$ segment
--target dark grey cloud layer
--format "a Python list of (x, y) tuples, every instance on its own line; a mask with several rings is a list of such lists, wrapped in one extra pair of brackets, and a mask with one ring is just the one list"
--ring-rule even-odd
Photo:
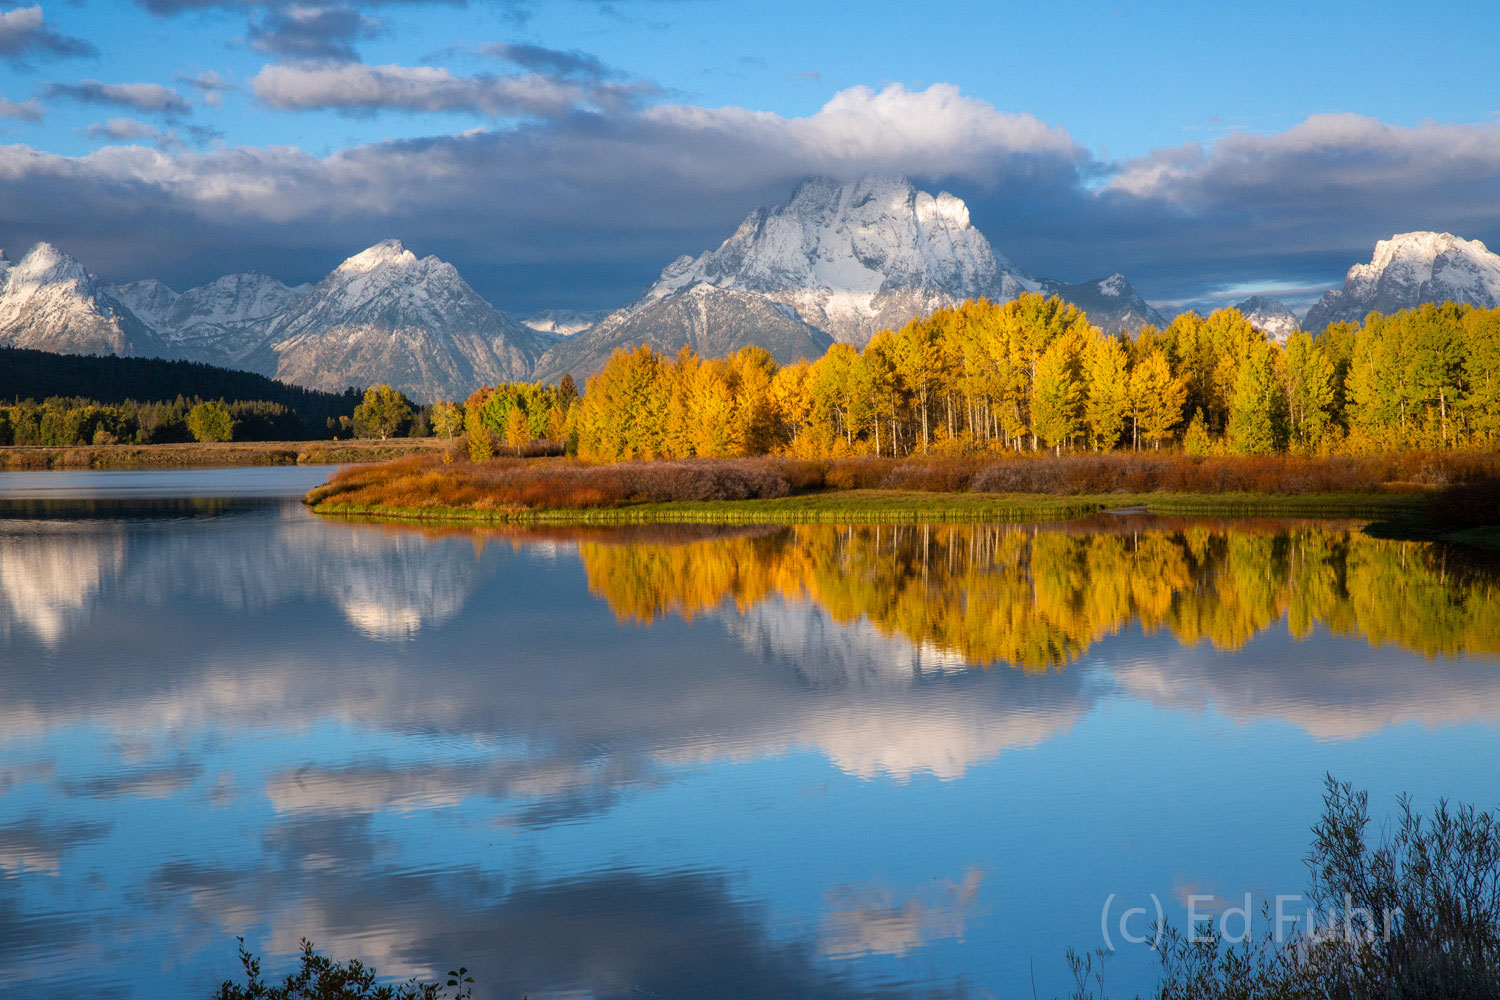
[(0, 119), (7, 118), (30, 122), (41, 122), (44, 118), (44, 111), (40, 102), (33, 98), (22, 103), (0, 97)]
[(353, 43), (380, 36), (384, 30), (384, 21), (370, 16), (351, 6), (307, 7), (294, 6), (268, 10), (250, 22), (247, 37), (251, 47), (260, 52), (306, 59), (353, 60), (357, 58)]
[(170, 116), (184, 115), (191, 112), (191, 104), (174, 90), (158, 83), (104, 83), (90, 78), (76, 83), (51, 83), (44, 92), (48, 99), (67, 99), (90, 105), (126, 107), (139, 111)]
[(1218, 287), (1265, 281), (1307, 287), (1332, 284), (1380, 238), (1409, 229), (1439, 229), (1490, 241), (1500, 234), (1500, 124), (1395, 126), (1353, 115), (1319, 116), (1277, 135), (1232, 135), (1209, 147), (1187, 146), (1120, 163), (1101, 162), (1063, 130), (1026, 115), (1008, 114), (941, 83), (925, 90), (850, 88), (802, 119), (743, 109), (606, 101), (608, 68), (585, 54), (514, 46), (490, 54), (524, 71), (514, 76), (458, 75), (438, 67), (370, 66), (357, 63), (271, 64), (252, 81), (259, 102), (280, 110), (335, 109), (348, 113), (460, 111), (486, 118), (526, 119), (507, 127), (355, 147), (321, 157), (290, 148), (238, 148), (167, 156), (147, 149), (104, 149), (85, 157), (62, 157), (19, 146), (0, 148), (0, 216), (11, 221), (0, 241), (9, 247), (44, 238), (59, 241), (100, 272), (120, 280), (150, 275), (183, 285), (253, 265), (294, 281), (314, 279), (355, 249), (392, 235), (454, 261), (474, 286), (502, 308), (521, 311), (550, 306), (605, 308), (629, 300), (672, 258), (716, 245), (751, 207), (784, 198), (803, 175), (896, 172), (951, 190), (969, 203), (973, 220), (995, 246), (1034, 273), (1077, 281), (1123, 270), (1150, 300), (1201, 299)]
[(97, 57), (100, 51), (92, 44), (84, 40), (63, 34), (46, 22), (42, 8), (37, 5), (0, 11), (0, 58), (17, 68), (27, 68), (33, 60), (72, 57)]
[(493, 43), (480, 47), (480, 53), (525, 70), (562, 76), (572, 76), (590, 79), (602, 79), (616, 74), (596, 56), (577, 50), (560, 50), (527, 44)]

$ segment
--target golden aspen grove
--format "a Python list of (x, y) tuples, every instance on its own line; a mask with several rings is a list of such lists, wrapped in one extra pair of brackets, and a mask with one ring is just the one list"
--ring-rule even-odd
[[(621, 348), (578, 396), (570, 378), (558, 387), (512, 384), (479, 391), (466, 404), (467, 423), (485, 428), (496, 443), (513, 442), (520, 429), (509, 409), (522, 408), (532, 437), (564, 436), (570, 452), (592, 461), (778, 454), (799, 457), (1137, 450), (1180, 446), (1191, 454), (1337, 453), (1494, 446), (1500, 441), (1500, 310), (1444, 304), (1333, 325), (1316, 336), (1297, 331), (1282, 345), (1268, 339), (1236, 310), (1180, 314), (1164, 330), (1147, 326), (1134, 338), (1104, 335), (1078, 309), (1060, 299), (1028, 294), (1002, 304), (977, 299), (877, 334), (863, 350), (837, 343), (819, 359), (779, 366), (765, 350), (751, 345), (722, 360)], [(488, 441), (470, 448), (476, 459), (496, 450)]]
[(771, 597), (814, 603), (843, 624), (867, 619), (885, 635), (954, 652), (969, 664), (1046, 671), (1069, 665), (1099, 641), (1135, 624), (1150, 634), (1165, 629), (1185, 646), (1205, 642), (1220, 650), (1237, 650), (1281, 621), (1293, 639), (1308, 639), (1317, 628), (1434, 658), (1500, 652), (1500, 596), (1493, 572), (1455, 564), (1419, 543), (1372, 538), (1346, 525), (1246, 520), (1229, 530), (1211, 521), (1159, 518), (1128, 526), (944, 525), (805, 525), (684, 540), (577, 536), (591, 592), (605, 601), (622, 621), (652, 622), (670, 614), (690, 620), (730, 602), (743, 611)]

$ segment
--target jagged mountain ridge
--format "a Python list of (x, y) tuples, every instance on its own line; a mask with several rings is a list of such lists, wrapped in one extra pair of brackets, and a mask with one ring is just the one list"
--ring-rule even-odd
[(766, 348), (780, 364), (820, 357), (834, 341), (827, 333), (802, 321), (792, 309), (754, 293), (699, 284), (680, 294), (666, 296), (637, 309), (617, 311), (586, 332), (563, 341), (540, 357), (532, 376), (548, 382), (571, 372), (575, 378), (598, 372), (617, 348), (632, 349), (644, 343), (663, 353), (674, 354), (685, 345), (704, 357), (724, 357), (751, 343)]
[(996, 254), (984, 235), (971, 225), (966, 203), (945, 191), (935, 196), (915, 188), (908, 179), (870, 175), (849, 183), (822, 177), (804, 180), (785, 205), (754, 209), (721, 246), (690, 261), (679, 257), (643, 296), (648, 303), (700, 283), (761, 294), (792, 307), (802, 319), (844, 343), (862, 344), (880, 330), (906, 321), (913, 300), (963, 301), (981, 296), (1004, 300), (1037, 287), (1037, 283), (1002, 255)]
[(1371, 311), (1389, 313), (1427, 303), (1455, 302), (1489, 308), (1500, 306), (1500, 258), (1479, 241), (1436, 232), (1408, 232), (1377, 242), (1369, 264), (1356, 264), (1349, 269), (1342, 288), (1328, 291), (1307, 313), (1303, 327), (1317, 333), (1331, 323), (1341, 321), (1359, 322)]
[(1047, 295), (1055, 295), (1084, 311), (1093, 325), (1110, 335), (1126, 334), (1133, 335), (1147, 324), (1162, 328), (1168, 323), (1161, 313), (1147, 303), (1123, 275), (1117, 272), (1105, 278), (1073, 284), (1043, 279), (1038, 290)]
[(347, 386), (385, 382), (419, 400), (461, 399), (479, 386), (528, 377), (543, 346), (532, 331), (499, 312), (468, 285), (452, 265), (433, 256), (418, 258), (397, 240), (385, 240), (345, 260), (274, 323), (269, 337), (251, 360), (273, 367), (277, 379), (332, 392)]
[(384, 241), (346, 260), (318, 285), (292, 287), (261, 273), (233, 274), (179, 294), (153, 278), (114, 287), (50, 244), (40, 243), (17, 264), (0, 261), (0, 345), (63, 353), (152, 357), (196, 361), (268, 375), (306, 387), (337, 391), (386, 381), (416, 399), (462, 398), (480, 385), (527, 377), (546, 343), (542, 336), (510, 320), (478, 295), (451, 265), (434, 257), (418, 259), (397, 241)]
[[(114, 290), (72, 262), (64, 280), (92, 290), (46, 323), (12, 301), (0, 303), (0, 338), (52, 350), (148, 354), (247, 368), (322, 390), (386, 380), (419, 399), (464, 396), (479, 384), (517, 378), (554, 379), (567, 371), (582, 379), (604, 365), (613, 349), (647, 343), (669, 354), (686, 345), (707, 356), (727, 354), (751, 342), (767, 347), (782, 362), (819, 355), (834, 340), (861, 343), (875, 330), (899, 326), (914, 316), (981, 295), (1001, 302), (1025, 290), (1058, 295), (1083, 309), (1107, 333), (1134, 333), (1143, 325), (1167, 322), (1120, 274), (1080, 283), (1035, 278), (998, 253), (971, 223), (964, 201), (946, 193), (926, 194), (903, 178), (868, 177), (848, 182), (812, 177), (783, 205), (753, 210), (718, 248), (672, 261), (636, 302), (604, 316), (553, 309), (517, 323), (485, 302), (450, 265), (433, 257), (418, 259), (396, 241), (386, 241), (348, 259), (317, 285), (292, 288), (262, 274), (229, 275), (180, 295), (159, 282), (145, 279)], [(1400, 308), (1421, 295), (1487, 304), (1500, 298), (1500, 260), (1479, 244), (1445, 234), (1416, 234), (1381, 242), (1371, 264), (1353, 267), (1345, 289), (1324, 299), (1361, 299), (1348, 310), (1359, 319), (1368, 308)], [(1252, 322), (1280, 341), (1297, 321), (1280, 303), (1259, 296), (1239, 305)], [(0, 280), (28, 270), (0, 259)]]
[(227, 275), (179, 294), (152, 278), (119, 287), (119, 297), (175, 347), (182, 358), (220, 364), (242, 362), (261, 345), (278, 319), (312, 290), (310, 285), (290, 287), (272, 277), (256, 272)]
[[(786, 204), (752, 210), (719, 248), (672, 261), (639, 300), (612, 314), (591, 330), (558, 348), (548, 367), (566, 366), (568, 355), (596, 353), (588, 338), (613, 338), (631, 317), (702, 285), (757, 296), (790, 310), (798, 320), (842, 342), (862, 345), (881, 329), (899, 326), (917, 314), (980, 296), (1003, 300), (1040, 285), (992, 248), (983, 235), (971, 225), (966, 204), (946, 191), (935, 196), (917, 189), (906, 179), (870, 175), (848, 183), (820, 176), (803, 181)], [(686, 330), (660, 336), (666, 341), (686, 343)]]
[(80, 262), (44, 241), (35, 245), (20, 261), (4, 269), (0, 297), (0, 346), (27, 348), (75, 354), (166, 357), (169, 348), (155, 330), (139, 318), (118, 296), (110, 284), (86, 271)]
[(1268, 338), (1278, 343), (1283, 343), (1302, 326), (1296, 314), (1281, 301), (1265, 295), (1255, 295), (1241, 302), (1235, 307), (1251, 325), (1262, 331)]

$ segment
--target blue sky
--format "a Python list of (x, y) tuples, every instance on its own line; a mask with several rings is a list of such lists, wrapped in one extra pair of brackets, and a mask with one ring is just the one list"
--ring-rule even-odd
[(1407, 229), (1448, 229), (1471, 238), (1500, 239), (1500, 73), (1492, 51), (1497, 17), (1490, 5), (1087, 3), (739, 3), (674, 0), (437, 3), (351, 0), (89, 0), (0, 7), (0, 235), (11, 256), (49, 238), (117, 281), (154, 274), (179, 287), (250, 266), (293, 280), (313, 280), (346, 255), (386, 235), (450, 259), (501, 308), (608, 307), (633, 296), (671, 257), (715, 245), (750, 207), (784, 197), (803, 174), (898, 171), (964, 196), (995, 247), (1032, 272), (1076, 281), (1122, 270), (1155, 302), (1200, 301), (1254, 287), (1306, 299), (1368, 253), (1374, 240)]

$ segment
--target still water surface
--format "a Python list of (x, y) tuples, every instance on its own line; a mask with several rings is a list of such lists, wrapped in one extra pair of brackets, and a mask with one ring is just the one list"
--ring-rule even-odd
[[(325, 473), (306, 470), (0, 476), (0, 996), (204, 997), (233, 968), (235, 934), (284, 969), (302, 937), (395, 974), (434, 975), (462, 961), (488, 997), (1029, 997), (1067, 990), (1063, 950), (1101, 945), (1101, 907), (1161, 906), (1180, 922), (1189, 896), (1295, 893), (1325, 771), (1370, 789), (1380, 811), (1401, 791), (1495, 804), (1500, 791), (1500, 589), (1492, 572), (1422, 545), (1378, 541), (1332, 523), (1104, 518), (1045, 525), (427, 532), (315, 520), (292, 499)], [(1120, 992), (1150, 983), (1150, 955), (1125, 944), (1105, 976)]]

